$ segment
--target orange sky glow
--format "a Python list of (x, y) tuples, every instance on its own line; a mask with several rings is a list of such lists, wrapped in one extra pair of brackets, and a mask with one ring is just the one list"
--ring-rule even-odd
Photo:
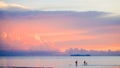
[[(114, 33), (109, 33), (109, 34), (104, 33), (104, 32), (99, 34), (91, 33), (89, 29), (78, 29), (66, 28), (62, 26), (65, 25), (69, 26), (69, 24), (64, 23), (66, 22), (71, 22), (67, 19), (62, 19), (62, 21), (58, 19), (51, 19), (53, 20), (47, 19), (40, 19), (42, 20), (36, 19), (31, 19), (33, 20), (25, 19), (19, 20), (9, 18), (11, 19), (8, 19), (2, 20), (2, 22), (0, 26), (1, 29), (0, 30), (1, 37), (0, 37), (3, 42), (4, 43), (9, 46), (5, 49), (25, 50), (56, 50), (65, 51), (66, 49), (73, 48), (83, 49), (90, 50), (109, 50), (107, 49), (115, 50), (119, 50), (120, 48), (120, 44), (119, 39), (120, 41), (120, 36), (118, 32)], [(120, 29), (120, 27), (108, 26), (110, 27), (102, 27), (101, 29), (105, 30), (106, 29)], [(62, 22), (63, 22), (62, 24), (58, 24)], [(81, 22), (83, 22), (82, 20)]]

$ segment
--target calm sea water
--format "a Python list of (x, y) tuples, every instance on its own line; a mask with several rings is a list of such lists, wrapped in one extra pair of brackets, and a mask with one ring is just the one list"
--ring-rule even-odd
[[(0, 67), (14, 66), (17, 67), (47, 67), (60, 68), (120, 68), (120, 56), (87, 56), (83, 57), (79, 56), (75, 57), (76, 56), (35, 56), (31, 57), (33, 56), (25, 57), (20, 57), (16, 56), (18, 57), (0, 57)], [(86, 66), (85, 67), (83, 62), (84, 60), (89, 64)], [(77, 67), (75, 66), (75, 62), (76, 60), (78, 61), (78, 65)]]

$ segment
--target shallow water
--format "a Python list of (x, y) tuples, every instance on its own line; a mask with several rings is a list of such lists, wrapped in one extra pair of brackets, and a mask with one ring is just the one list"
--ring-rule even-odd
[[(21, 67), (47, 67), (60, 68), (120, 68), (120, 56), (83, 56), (85, 57), (77, 56), (76, 57), (70, 56), (27, 56), (29, 57), (21, 56), (23, 57), (18, 56), (16, 57), (0, 57), (0, 67), (6, 67), (10, 66)], [(84, 60), (88, 63), (87, 66), (86, 65), (85, 67), (83, 62)], [(78, 61), (78, 65), (77, 67), (75, 66), (75, 62), (76, 60)]]

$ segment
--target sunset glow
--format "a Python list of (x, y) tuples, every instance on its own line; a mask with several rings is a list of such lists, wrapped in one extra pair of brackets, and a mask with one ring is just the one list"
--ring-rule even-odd
[[(74, 24), (74, 22), (69, 24), (68, 20), (66, 20), (60, 19), (61, 23), (60, 22), (58, 26), (59, 19), (58, 22), (57, 22), (56, 18), (54, 22), (54, 19), (50, 20), (51, 19), (35, 19), (31, 20), (27, 19), (23, 19), (17, 20), (18, 19), (13, 19), (9, 18), (11, 19), (4, 19), (2, 23), (1, 24), (1, 39), (5, 44), (9, 45), (8, 48), (9, 49), (26, 50), (30, 50), (34, 48), (38, 48), (39, 47), (40, 49), (37, 50), (41, 50), (42, 47), (43, 50), (50, 49), (48, 48), (55, 50), (52, 48), (55, 48), (61, 51), (65, 51), (66, 49), (73, 48), (77, 48), (81, 49), (81, 48), (89, 50), (109, 50), (107, 49), (115, 50), (119, 50), (119, 44), (120, 46), (119, 38), (120, 38), (119, 34), (120, 32), (110, 32), (109, 34), (104, 32), (100, 33), (93, 33), (97, 30), (103, 31), (106, 30), (110, 31), (113, 30), (120, 29), (118, 25), (114, 26), (96, 27), (95, 28), (95, 29), (91, 27), (91, 29), (87, 28), (80, 27), (80, 29), (76, 29), (72, 28), (70, 24)], [(53, 45), (52, 45), (48, 43), (53, 43)], [(74, 18), (73, 21), (75, 21)], [(71, 17), (70, 20), (72, 19)], [(82, 23), (81, 21), (80, 23)]]
[[(27, 4), (27, 2), (23, 0), (21, 2), (13, 1), (3, 0), (1, 1), (0, 2), (0, 29), (0, 42), (1, 46), (0, 50), (8, 50), (33, 51), (58, 51), (63, 52), (71, 48), (75, 49), (76, 48), (81, 49), (92, 50), (96, 50), (100, 51), (101, 50), (105, 51), (110, 50), (115, 51), (120, 50), (120, 19), (119, 13), (116, 8), (114, 10), (112, 6), (117, 6), (110, 3), (117, 4), (112, 1), (113, 0), (108, 1), (109, 3), (102, 1), (104, 0), (96, 2), (95, 0), (94, 0), (96, 3), (90, 7), (88, 6), (87, 5), (86, 9), (81, 8), (81, 10), (77, 7), (83, 7), (77, 3), (82, 1), (84, 0), (78, 1), (80, 0), (73, 2), (72, 4), (73, 0), (70, 0), (70, 3), (66, 3), (69, 1), (67, 0), (63, 4), (63, 6), (59, 4), (58, 6), (57, 3), (62, 3), (61, 1), (57, 1), (53, 4), (54, 6), (56, 2), (56, 7), (55, 7), (51, 5), (52, 3), (47, 0), (45, 1), (47, 2), (41, 1), (44, 2), (40, 5), (33, 5), (30, 3), (36, 3), (31, 0), (29, 4)], [(94, 6), (95, 5), (99, 6), (98, 2), (102, 4), (103, 4), (99, 9)], [(91, 3), (90, 1), (86, 0), (84, 1), (88, 1), (88, 5), (92, 4)], [(47, 8), (43, 5), (45, 5), (48, 4)], [(105, 9), (110, 7), (110, 4), (111, 8), (109, 9)], [(85, 7), (86, 3), (82, 6)], [(38, 8), (42, 8), (39, 11)], [(70, 6), (71, 3), (73, 7)], [(42, 5), (45, 7), (40, 7)], [(68, 8), (69, 10), (66, 9)]]

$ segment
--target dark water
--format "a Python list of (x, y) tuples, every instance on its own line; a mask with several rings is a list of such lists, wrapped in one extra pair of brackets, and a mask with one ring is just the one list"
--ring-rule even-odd
[[(66, 56), (33, 56), (35, 57), (30, 56), (28, 57), (0, 57), (0, 67), (34, 67), (49, 68), (120, 68), (120, 56), (88, 56), (84, 57), (78, 56), (80, 57)], [(87, 66), (84, 66), (84, 62), (83, 64), (84, 59), (87, 63)], [(75, 61), (77, 60), (78, 62), (78, 66), (75, 66)]]

